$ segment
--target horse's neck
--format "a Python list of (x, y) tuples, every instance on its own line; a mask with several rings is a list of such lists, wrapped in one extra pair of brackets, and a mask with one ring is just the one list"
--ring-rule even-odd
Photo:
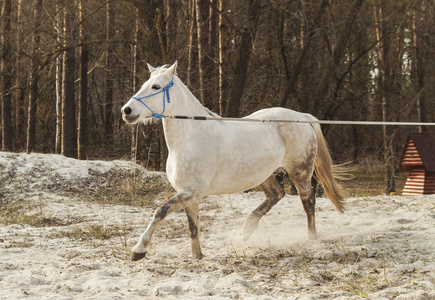
[(199, 100), (194, 96), (183, 82), (177, 77), (174, 84), (174, 87), (177, 86), (177, 90), (173, 104), (175, 108), (171, 112), (171, 114), (176, 115), (192, 116), (197, 115), (202, 116), (209, 115), (209, 110), (201, 104)]
[[(210, 115), (210, 111), (200, 103), (200, 102), (188, 89), (181, 81), (178, 77), (174, 83), (174, 87), (177, 86), (177, 90), (171, 93), (171, 105), (173, 105), (170, 111), (170, 115), (187, 116), (205, 116)], [(170, 151), (180, 146), (180, 144), (186, 142), (185, 137), (190, 135), (192, 131), (198, 130), (198, 123), (188, 120), (180, 120), (168, 118), (163, 119), (163, 124), (166, 142)]]

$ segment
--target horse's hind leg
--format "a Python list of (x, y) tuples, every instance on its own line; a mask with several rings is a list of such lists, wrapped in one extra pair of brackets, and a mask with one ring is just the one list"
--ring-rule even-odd
[(292, 180), (296, 187), (300, 198), (307, 216), (308, 232), (308, 239), (315, 239), (317, 238), (315, 222), (315, 202), (316, 204), (315, 192), (312, 191), (311, 180), (312, 174), (304, 172), (303, 177), (300, 173), (294, 172), (289, 172), (290, 179)]
[(316, 227), (315, 222), (315, 206), (316, 202), (315, 193), (311, 188), (311, 184), (310, 187), (310, 195), (308, 196), (301, 197), (304, 209), (307, 215), (308, 233), (308, 238), (313, 240), (317, 239)]
[(245, 222), (243, 230), (243, 240), (248, 240), (249, 238), (256, 229), (258, 227), (259, 221), (276, 203), (284, 197), (285, 193), (284, 189), (281, 186), (276, 179), (273, 173), (267, 180), (260, 185), (266, 195), (266, 200), (261, 204), (250, 214)]
[(204, 257), (204, 256), (201, 251), (199, 239), (200, 231), (198, 216), (199, 214), (199, 205), (200, 204), (197, 203), (185, 208), (185, 210), (188, 220), (188, 224), (190, 232), (191, 240), (191, 242), (192, 258), (196, 259), (200, 259)]

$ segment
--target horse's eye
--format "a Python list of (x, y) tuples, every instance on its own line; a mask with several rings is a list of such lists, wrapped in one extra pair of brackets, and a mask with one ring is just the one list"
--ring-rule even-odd
[(161, 88), (160, 87), (159, 85), (153, 85), (152, 88), (153, 89), (157, 90)]

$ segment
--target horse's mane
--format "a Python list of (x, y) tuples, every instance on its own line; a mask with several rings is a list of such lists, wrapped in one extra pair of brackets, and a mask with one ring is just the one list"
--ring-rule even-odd
[(222, 117), (218, 114), (214, 112), (207, 108), (206, 107), (207, 112), (211, 115), (209, 116), (220, 118)]
[[(159, 74), (164, 72), (172, 66), (168, 64), (163, 65), (158, 67), (155, 67), (155, 70), (151, 73), (154, 74)], [(177, 71), (176, 74), (174, 75), (177, 75)]]
[(220, 118), (221, 116), (219, 114), (215, 113), (206, 107), (202, 105), (202, 104), (191, 91), (187, 86), (183, 83), (186, 87), (186, 91), (201, 104), (206, 111), (211, 117), (215, 117)]

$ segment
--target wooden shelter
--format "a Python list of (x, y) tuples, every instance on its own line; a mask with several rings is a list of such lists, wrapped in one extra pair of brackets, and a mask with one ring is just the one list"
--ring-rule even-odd
[(410, 195), (435, 194), (435, 133), (411, 133), (408, 138), (407, 142), (401, 161), (400, 166), (401, 170), (409, 172), (402, 195)]

